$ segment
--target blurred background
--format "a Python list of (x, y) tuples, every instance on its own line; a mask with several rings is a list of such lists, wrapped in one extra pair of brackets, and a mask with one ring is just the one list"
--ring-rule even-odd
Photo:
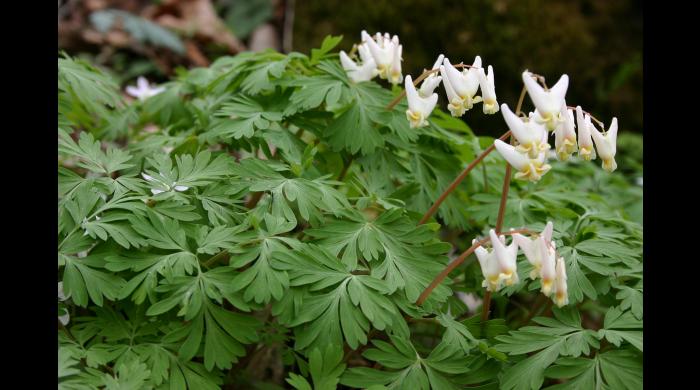
[[(642, 1), (620, 0), (575, 0), (561, 1), (529, 0), (488, 0), (453, 1), (325, 0), (321, 1), (261, 0), (59, 0), (58, 47), (69, 54), (85, 58), (109, 70), (122, 84), (130, 83), (141, 74), (156, 82), (165, 81), (181, 67), (189, 68), (209, 65), (216, 58), (244, 51), (271, 48), (284, 52), (296, 51), (307, 54), (329, 34), (345, 36), (339, 48), (348, 51), (360, 38), (360, 30), (365, 29), (371, 34), (378, 31), (399, 35), (403, 48), (403, 73), (417, 76), (425, 68), (431, 67), (438, 54), (443, 53), (454, 63), (472, 63), (476, 54), (481, 56), (485, 65), (493, 65), (499, 102), (515, 105), (522, 85), (521, 72), (526, 69), (545, 76), (550, 86), (564, 73), (571, 78), (567, 100), (570, 105), (580, 105), (608, 124), (613, 116), (617, 116), (621, 127), (621, 147), (637, 154), (641, 164), (641, 137), (625, 136), (643, 131), (642, 51)], [(462, 117), (480, 135), (497, 135), (503, 132), (505, 124), (477, 113)]]

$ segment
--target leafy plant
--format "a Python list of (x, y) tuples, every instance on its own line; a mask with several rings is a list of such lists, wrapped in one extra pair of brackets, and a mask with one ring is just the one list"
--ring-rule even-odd
[[(609, 174), (593, 164), (580, 161), (552, 162), (551, 172), (536, 183), (513, 181), (504, 209), (498, 192), (504, 179), (503, 160), (490, 154), (456, 186), (431, 220), (425, 214), (465, 166), (494, 142), (436, 108), (426, 127), (409, 128), (406, 103), (390, 104), (399, 94), (373, 81), (353, 83), (331, 52), (341, 39), (330, 37), (312, 55), (265, 52), (220, 58), (209, 68), (184, 71), (165, 85), (165, 91), (142, 102), (125, 103), (115, 82), (97, 68), (65, 55), (59, 59), (59, 279), (63, 285), (70, 322), (59, 329), (59, 389), (124, 388), (216, 389), (229, 383), (261, 389), (290, 385), (297, 389), (369, 388), (451, 389), (468, 387), (516, 389), (555, 388), (641, 388), (643, 309), (641, 191), (634, 183), (642, 163), (629, 172)], [(492, 294), (482, 289), (482, 271), (468, 249), (474, 236), (485, 236), (503, 210), (502, 226), (540, 231), (546, 221), (553, 221), (553, 239), (568, 271), (569, 304), (559, 309), (539, 293), (541, 281), (527, 278), (533, 267), (521, 259), (518, 282)], [(469, 309), (466, 297), (493, 300), (494, 312)]]

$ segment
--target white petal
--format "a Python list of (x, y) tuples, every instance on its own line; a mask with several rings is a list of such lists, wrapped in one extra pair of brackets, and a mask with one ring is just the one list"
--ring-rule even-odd
[(66, 300), (67, 298), (65, 295), (63, 288), (63, 282), (58, 282), (58, 299), (62, 301)]
[(141, 76), (137, 78), (137, 85), (139, 89), (144, 90), (150, 88), (149, 83), (147, 79)]
[(70, 317), (69, 313), (65, 313), (67, 314), (58, 317), (58, 319), (61, 323), (61, 324), (65, 326), (66, 325), (69, 323)]
[(506, 103), (501, 104), (501, 111), (504, 119), (508, 127), (511, 131), (516, 140), (522, 144), (527, 144), (533, 141), (532, 136), (528, 132), (523, 121), (516, 114), (511, 111)]
[(440, 54), (437, 59), (432, 68), (430, 69), (439, 69), (440, 65), (443, 63), (444, 59), (444, 55), (442, 54)]
[(155, 195), (165, 192), (163, 190), (155, 189), (151, 189), (152, 194)]
[(440, 70), (442, 77), (443, 84), (449, 101), (451, 101), (454, 99), (459, 99), (459, 97), (453, 87), (448, 76), (447, 75), (447, 71), (445, 67), (441, 65)]
[(154, 181), (155, 179), (151, 176), (147, 174), (143, 173), (142, 172), (142, 176), (145, 180), (150, 181)]
[(430, 75), (423, 81), (419, 90), (420, 96), (424, 98), (430, 96), (439, 85), (442, 80), (442, 76)]
[(518, 170), (520, 170), (529, 164), (529, 159), (524, 155), (515, 150), (513, 146), (506, 143), (498, 139), (494, 141), (497, 151), (502, 155), (505, 160)]
[(539, 109), (547, 105), (547, 98), (544, 90), (532, 76), (530, 72), (526, 70), (522, 75), (522, 78), (529, 95), (535, 106)]
[(350, 59), (346, 53), (342, 50), (341, 50), (339, 54), (340, 57), (340, 61), (345, 71), (350, 71), (357, 70), (358, 67), (356, 63)]
[(553, 227), (553, 223), (549, 220), (546, 225), (541, 234), (542, 238), (543, 236), (545, 240), (548, 243), (552, 241)]
[(568, 86), (569, 82), (568, 74), (563, 74), (554, 86), (550, 90), (551, 94), (558, 99), (564, 101)]
[(178, 185), (174, 187), (175, 190), (181, 192), (188, 190), (190, 188), (187, 186)]

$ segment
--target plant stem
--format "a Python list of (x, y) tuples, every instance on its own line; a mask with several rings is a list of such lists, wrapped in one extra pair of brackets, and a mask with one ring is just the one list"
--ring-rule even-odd
[[(452, 271), (457, 267), (464, 262), (467, 257), (478, 247), (490, 242), (490, 238), (488, 237), (475, 243), (457, 258), (447, 265), (447, 266), (430, 284), (421, 294), (416, 302), (416, 305), (421, 306), (431, 293), (448, 275)], [(517, 233), (531, 234), (532, 232), (528, 229), (518, 229), (507, 232), (501, 234), (506, 235), (511, 235)]]
[(228, 257), (229, 254), (227, 250), (223, 250), (217, 254), (213, 256), (202, 265), (207, 268), (208, 268), (215, 263), (223, 258)]
[[(419, 225), (427, 222), (430, 218), (438, 209), (444, 201), (468, 175), (473, 168), (495, 149), (495, 142), (485, 150), (465, 168), (440, 196), (422, 218), (419, 222)], [(510, 130), (498, 138), (502, 141), (511, 135)]]
[(346, 175), (348, 171), (350, 166), (352, 163), (354, 159), (354, 157), (352, 154), (349, 159), (345, 162), (342, 170), (339, 175), (337, 179), (337, 181), (342, 181)]

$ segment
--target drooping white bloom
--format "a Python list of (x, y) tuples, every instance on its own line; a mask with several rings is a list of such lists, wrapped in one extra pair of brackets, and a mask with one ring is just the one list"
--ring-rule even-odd
[(339, 54), (341, 63), (348, 76), (353, 82), (357, 83), (370, 80), (377, 75), (376, 66), (373, 59), (370, 59), (361, 65), (356, 64), (342, 49)]
[(602, 166), (607, 172), (612, 172), (618, 167), (615, 160), (616, 148), (616, 141), (618, 128), (617, 119), (618, 118), (614, 117), (608, 130), (605, 134), (601, 134), (594, 126), (591, 127), (593, 139), (595, 143), (598, 154), (603, 161)]
[(391, 68), (394, 61), (394, 57), (396, 53), (396, 47), (399, 43), (398, 36), (394, 36), (394, 38), (390, 39), (388, 33), (383, 36), (379, 33), (377, 33), (374, 39), (364, 30), (361, 33), (363, 44), (367, 44), (370, 52), (375, 62), (380, 78), (384, 79), (388, 79)]
[[(152, 194), (155, 195), (173, 190), (180, 192), (184, 192), (190, 188), (187, 186), (179, 185), (175, 182), (168, 184), (163, 181), (153, 177), (145, 173), (142, 173), (142, 177), (147, 181), (155, 184), (160, 188), (151, 189)], [(162, 174), (161, 172), (161, 176), (165, 176)]]
[(564, 161), (568, 160), (572, 153), (576, 151), (576, 136), (573, 110), (565, 108), (565, 105), (562, 109), (562, 115), (564, 118), (564, 122), (559, 125), (555, 131), (555, 149), (559, 160)]
[(501, 107), (502, 114), (515, 139), (520, 143), (515, 149), (520, 153), (527, 154), (529, 158), (534, 159), (538, 157), (542, 152), (546, 152), (550, 147), (547, 141), (547, 132), (543, 125), (536, 122), (532, 117), (528, 120), (523, 120), (511, 111), (505, 102)]
[(536, 108), (536, 120), (546, 126), (547, 130), (552, 131), (563, 121), (561, 110), (562, 106), (566, 106), (565, 97), (567, 91), (569, 80), (566, 74), (562, 75), (556, 84), (550, 89), (546, 91), (539, 85), (530, 72), (526, 70), (522, 75), (523, 81), (530, 97)]
[(126, 86), (126, 92), (130, 95), (137, 98), (141, 101), (143, 101), (150, 97), (154, 96), (164, 91), (166, 88), (162, 87), (151, 86), (148, 81), (144, 77), (140, 76), (137, 80), (137, 86)]
[(483, 68), (478, 69), (479, 82), (482, 93), (483, 103), (483, 107), (482, 107), (484, 114), (495, 114), (499, 109), (496, 96), (495, 89), (494, 73), (491, 64), (488, 67), (488, 74), (485, 73)]
[(545, 296), (550, 296), (556, 274), (555, 275), (556, 252), (556, 245), (554, 242), (550, 242), (547, 246), (546, 250), (542, 258), (542, 264), (540, 269), (541, 285), (541, 291)]
[(396, 85), (402, 82), (403, 78), (401, 69), (402, 53), (402, 45), (398, 44), (398, 37), (394, 36), (396, 43), (394, 43), (394, 55), (392, 61), (388, 79), (390, 83)]
[(556, 263), (556, 269), (555, 284), (554, 288), (555, 294), (554, 301), (559, 308), (569, 303), (568, 294), (567, 277), (564, 259), (562, 257), (558, 257)]
[(550, 242), (552, 241), (553, 225), (551, 221), (549, 221), (541, 233), (534, 238), (530, 238), (518, 233), (512, 235), (514, 240), (523, 251), (527, 260), (532, 264), (534, 268), (530, 274), (530, 278), (534, 280), (539, 276), (543, 261), (545, 255)]
[[(421, 85), (419, 89), (419, 93), (421, 97), (425, 98), (432, 95), (434, 91), (439, 85), (442, 80), (442, 76), (437, 76), (434, 72), (425, 78)], [(439, 69), (444, 59), (444, 55), (441, 53), (433, 66), (431, 70)]]
[(507, 285), (511, 285), (519, 282), (516, 263), (518, 250), (518, 244), (513, 240), (510, 245), (506, 246), (504, 242), (506, 237), (502, 235), (498, 237), (494, 229), (490, 229), (489, 233), (499, 266), (499, 278)]
[(548, 172), (551, 168), (550, 164), (546, 164), (546, 153), (542, 152), (536, 159), (531, 159), (527, 156), (517, 151), (514, 146), (508, 144), (496, 138), (495, 143), (495, 147), (508, 163), (509, 163), (518, 171), (515, 175), (516, 179), (535, 181), (540, 180), (542, 176)]
[(589, 161), (596, 158), (596, 153), (593, 147), (593, 143), (591, 133), (591, 128), (593, 128), (590, 117), (587, 113), (585, 116), (581, 107), (577, 105), (576, 110), (578, 133), (578, 155), (584, 160)]
[(438, 98), (437, 93), (434, 93), (430, 96), (426, 98), (421, 97), (413, 84), (412, 77), (408, 74), (405, 79), (405, 89), (409, 108), (406, 112), (407, 119), (409, 120), (411, 128), (423, 127), (427, 125), (427, 118), (433, 110), (437, 102)]
[[(490, 251), (483, 247), (480, 246), (475, 249), (474, 253), (476, 254), (478, 260), (485, 280), (483, 281), (482, 286), (487, 288), (488, 291), (495, 292), (500, 288), (501, 280), (500, 276), (501, 272), (497, 256), (494, 250)], [(477, 240), (473, 240), (472, 244), (477, 243)]]
[[(474, 104), (482, 101), (481, 96), (475, 96), (479, 87), (479, 82), (478, 69), (482, 65), (480, 56), (476, 56), (472, 67), (459, 72), (450, 62), (446, 57), (443, 62), (445, 72), (442, 74), (444, 83), (446, 83), (445, 79), (449, 79), (450, 85), (458, 99), (450, 98), (450, 103), (453, 104), (460, 102), (464, 109), (463, 112), (472, 108)], [(448, 98), (450, 93), (448, 91)]]
[(463, 100), (459, 96), (452, 86), (447, 76), (445, 67), (440, 65), (440, 71), (442, 79), (443, 84), (447, 95), (448, 101), (448, 109), (453, 117), (461, 117), (465, 113), (466, 109), (463, 104)]

